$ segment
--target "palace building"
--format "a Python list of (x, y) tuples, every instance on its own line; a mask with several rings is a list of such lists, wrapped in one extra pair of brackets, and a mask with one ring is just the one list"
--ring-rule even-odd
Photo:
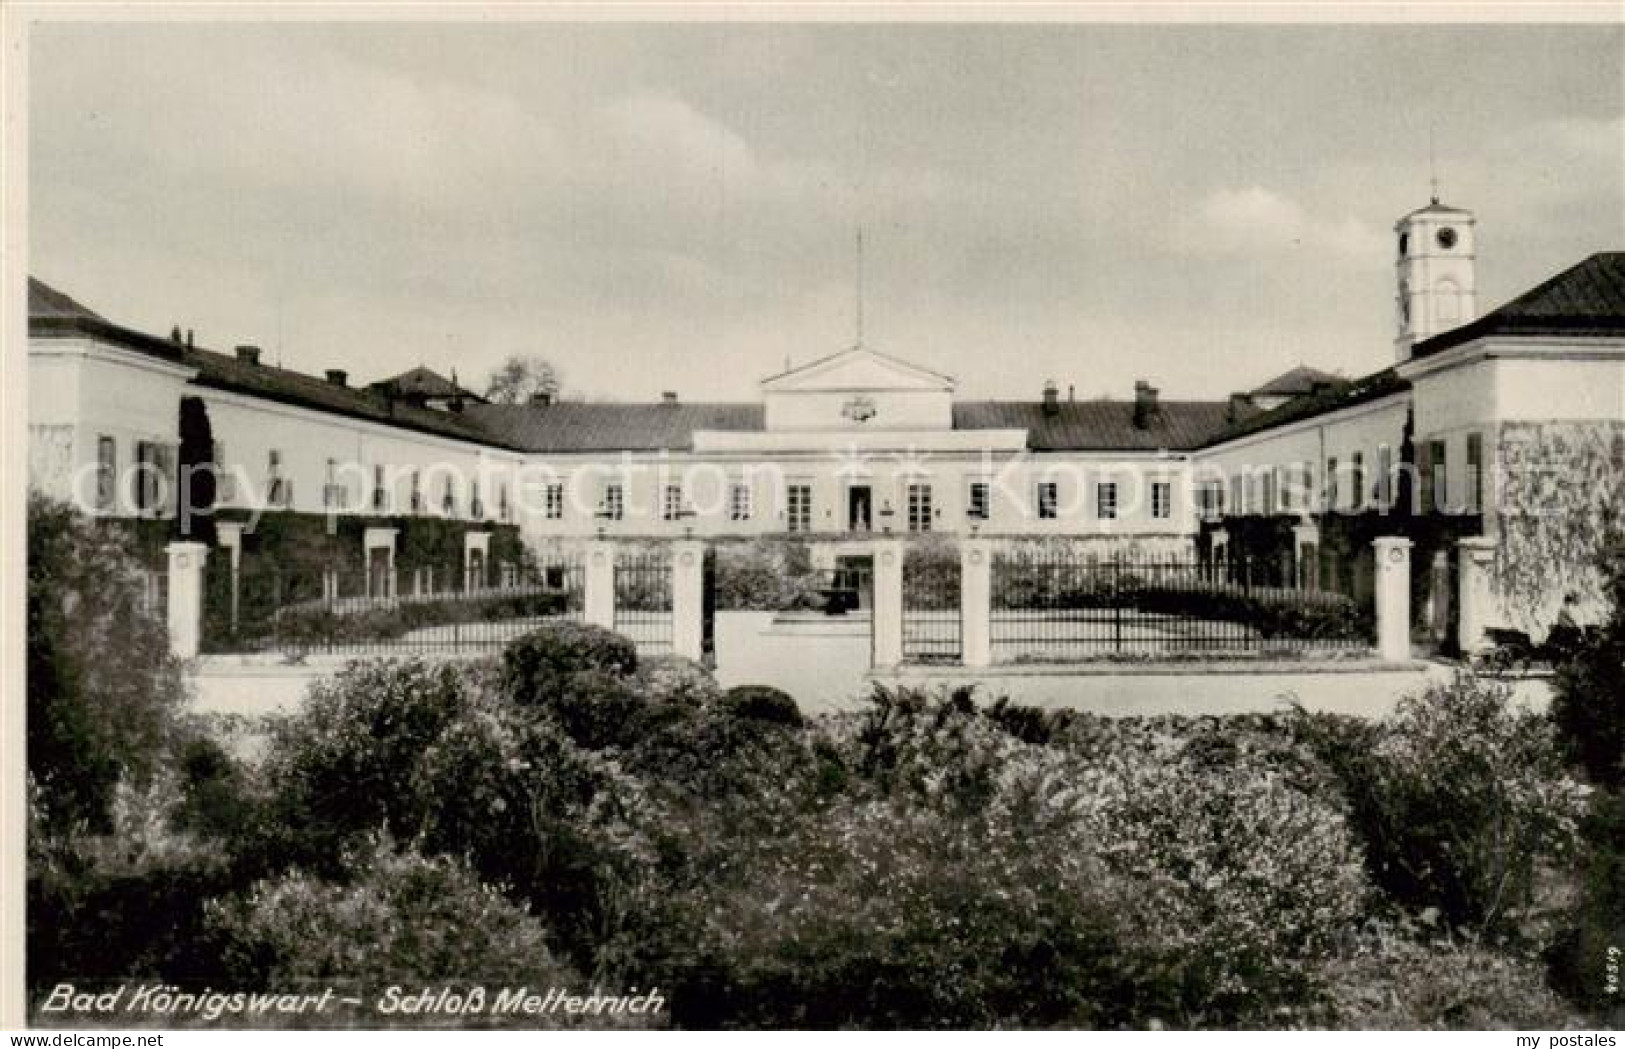
[[(1519, 517), (1539, 498), (1579, 499), (1592, 512), (1616, 498), (1625, 454), (1625, 252), (1593, 255), (1489, 313), (1477, 313), (1474, 216), (1434, 201), (1396, 224), (1396, 361), (1378, 372), (1349, 380), (1304, 366), (1222, 401), (1165, 400), (1149, 380), (1113, 399), (1082, 398), (1036, 379), (1030, 401), (966, 399), (952, 377), (861, 344), (761, 380), (757, 399), (741, 403), (691, 403), (670, 392), (656, 403), (578, 403), (543, 397), (524, 404), (494, 404), (425, 367), (358, 387), (339, 369), (317, 377), (269, 365), (252, 345), (224, 352), (119, 326), (45, 283), (29, 282), (30, 469), (32, 483), (99, 516), (173, 518), (183, 499), (184, 417), (206, 418), (216, 511), (428, 516), (515, 526), (530, 545), (555, 546), (593, 537), (805, 537), (825, 565), (875, 533), (1063, 539), (1092, 550), (1184, 554), (1235, 541), (1245, 519), (1272, 518), (1321, 526), (1327, 514), (1387, 514), (1405, 497), (1413, 518), (1454, 514), (1514, 558)], [(1562, 471), (1584, 479), (1590, 494), (1576, 497)]]

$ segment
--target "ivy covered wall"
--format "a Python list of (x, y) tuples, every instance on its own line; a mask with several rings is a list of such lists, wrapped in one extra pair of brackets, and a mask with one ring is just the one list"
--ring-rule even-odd
[(1599, 620), (1604, 610), (1604, 580), (1597, 566), (1607, 539), (1625, 526), (1625, 420), (1523, 421), (1502, 423), (1496, 437), (1498, 471), (1492, 531), (1496, 538), (1495, 586), (1511, 624), (1538, 635), (1555, 617), (1569, 594), (1575, 598), (1570, 614), (1582, 620)]

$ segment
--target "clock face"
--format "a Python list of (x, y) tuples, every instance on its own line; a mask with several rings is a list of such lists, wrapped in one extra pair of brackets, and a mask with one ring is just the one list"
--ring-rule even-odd
[(1441, 248), (1448, 250), (1455, 246), (1457, 242), (1457, 233), (1452, 227), (1444, 227), (1437, 232), (1436, 237), (1436, 241)]

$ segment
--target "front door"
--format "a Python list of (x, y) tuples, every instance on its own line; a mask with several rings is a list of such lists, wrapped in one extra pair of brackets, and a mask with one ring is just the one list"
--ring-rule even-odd
[(867, 485), (853, 485), (848, 490), (848, 531), (866, 532), (871, 530), (872, 489)]

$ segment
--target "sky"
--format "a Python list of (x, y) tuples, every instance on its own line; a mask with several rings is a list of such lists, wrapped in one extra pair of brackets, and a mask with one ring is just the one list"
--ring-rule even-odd
[(957, 377), (959, 397), (1036, 399), (1046, 378), (1085, 396), (1129, 397), (1142, 377), (1173, 398), (1221, 398), (1301, 363), (1355, 377), (1393, 362), (1393, 222), (1430, 197), (1430, 136), (1441, 198), (1477, 215), (1479, 300), (1486, 310), (1598, 250), (1625, 250), (1625, 26), (1281, 26), (606, 24), (515, 23), (77, 24), (32, 27), (29, 120), (30, 272), (116, 322), (162, 334), (178, 323), (211, 349), (258, 343), (269, 358), (308, 372), (341, 367), (363, 383), (422, 363), (477, 387), (509, 353), (547, 357), (576, 396), (644, 400), (674, 389), (686, 400), (754, 399), (759, 379), (854, 343), (857, 230), (862, 227), (864, 344)]

